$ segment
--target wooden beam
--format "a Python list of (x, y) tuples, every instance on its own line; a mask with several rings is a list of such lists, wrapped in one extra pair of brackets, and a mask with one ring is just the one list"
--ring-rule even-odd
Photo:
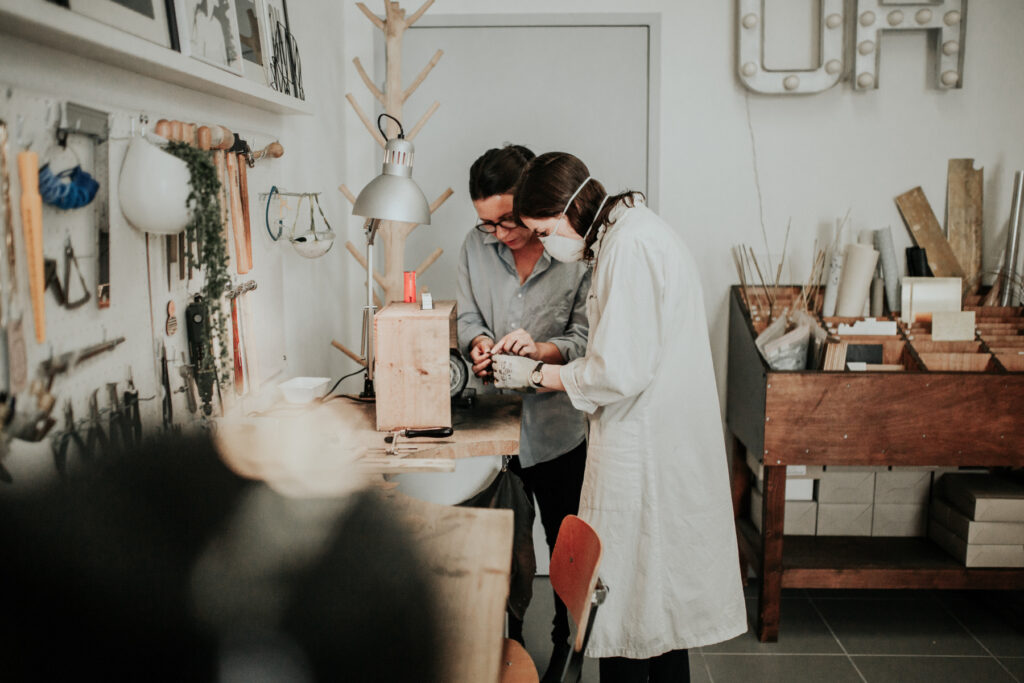
[(331, 345), (343, 353), (358, 364), (364, 367), (366, 366), (365, 360), (360, 356), (341, 343), (336, 340), (332, 340)]
[(346, 98), (366, 128), (382, 148), (386, 146), (386, 141), (377, 128), (373, 124), (357, 102), (352, 94), (348, 93)]
[(432, 215), (453, 193), (452, 189), (449, 187), (437, 198), (429, 206), (429, 210)]
[(440, 105), (439, 101), (435, 101), (407, 135), (406, 138), (411, 141), (415, 138), (418, 133), (422, 128), (430, 117), (436, 112)]
[(966, 282), (965, 287), (972, 292), (979, 287), (982, 262), (983, 188), (984, 169), (974, 169), (974, 159), (950, 159), (948, 163), (947, 202), (947, 233), (951, 249), (965, 273)]
[(347, 186), (347, 185), (343, 183), (338, 187), (339, 191), (343, 194), (350, 203), (354, 205), (356, 202), (356, 197)]
[(433, 4), (434, 0), (426, 0), (423, 5), (412, 14), (405, 22), (405, 28), (412, 26), (429, 8)]
[(417, 277), (418, 277), (434, 263), (443, 253), (443, 249), (437, 247), (415, 270)]
[(925, 249), (929, 266), (936, 277), (965, 277), (964, 271), (948, 242), (921, 187), (917, 187), (897, 197), (895, 201), (904, 220), (916, 244)]
[(385, 23), (371, 11), (368, 8), (363, 2), (357, 2), (356, 5), (373, 24), (379, 29), (383, 31), (385, 30)]
[(354, 57), (353, 61), (358, 73), (367, 87), (376, 99), (383, 105), (385, 101), (383, 92), (374, 84), (364, 69), (358, 57)]
[[(407, 100), (424, 80), (432, 69), (434, 68), (443, 55), (443, 50), (438, 49), (432, 58), (422, 70), (410, 86), (403, 92), (403, 102)], [(383, 95), (380, 100), (383, 102)]]

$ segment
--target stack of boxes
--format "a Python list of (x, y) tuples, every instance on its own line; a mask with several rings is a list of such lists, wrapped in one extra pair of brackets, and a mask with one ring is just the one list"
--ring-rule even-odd
[(953, 473), (943, 475), (936, 483), (936, 494), (932, 501), (929, 535), (934, 541), (960, 560), (968, 567), (1024, 567), (1024, 487), (1012, 481), (987, 473)]
[[(814, 499), (814, 490), (815, 480), (823, 475), (823, 466), (812, 466), (796, 465), (787, 467), (787, 478), (785, 496), (784, 527), (783, 534), (788, 535), (815, 535), (817, 527), (818, 504)], [(763, 474), (763, 467), (756, 457), (748, 453), (747, 462), (756, 480), (756, 486), (751, 489), (751, 518), (759, 532), (762, 528)]]

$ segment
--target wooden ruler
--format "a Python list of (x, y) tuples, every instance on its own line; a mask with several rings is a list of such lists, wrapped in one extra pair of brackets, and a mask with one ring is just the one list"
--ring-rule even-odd
[(915, 188), (897, 197), (895, 201), (904, 220), (916, 244), (926, 250), (928, 263), (935, 277), (954, 277), (965, 278), (965, 273), (944, 235), (931, 207), (920, 186)]
[(947, 206), (947, 231), (949, 244), (956, 258), (964, 271), (968, 289), (972, 291), (976, 290), (980, 284), (980, 276), (982, 264), (983, 186), (984, 169), (973, 169), (974, 159), (950, 159), (948, 163)]

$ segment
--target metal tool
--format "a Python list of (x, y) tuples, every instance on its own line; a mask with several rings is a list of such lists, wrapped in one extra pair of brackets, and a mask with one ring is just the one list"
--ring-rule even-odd
[(53, 439), (52, 445), (55, 465), (58, 472), (61, 476), (67, 476), (67, 466), (72, 444), (76, 446), (79, 457), (86, 462), (90, 462), (92, 458), (84, 440), (78, 432), (75, 425), (71, 401), (69, 399), (65, 404), (64, 412), (65, 422), (65, 428), (58, 438)]
[(110, 443), (107, 436), (102, 429), (101, 418), (97, 400), (98, 389), (92, 392), (89, 399), (89, 425), (85, 436), (86, 448), (90, 454), (106, 454), (109, 450)]
[(133, 383), (133, 379), (130, 376), (128, 384), (128, 389), (123, 393), (124, 401), (125, 418), (127, 426), (125, 431), (126, 439), (126, 447), (135, 447), (142, 441), (142, 428), (139, 407), (139, 394)]
[[(65, 241), (64, 256), (64, 299), (62, 303), (66, 309), (74, 309), (81, 306), (90, 300), (91, 296), (90, 292), (74, 252), (70, 238)], [(72, 264), (77, 273), (82, 289), (82, 295), (79, 299), (72, 301), (70, 297), (71, 284), (70, 279)]]
[(159, 348), (160, 365), (161, 371), (162, 399), (162, 413), (163, 427), (166, 432), (173, 428), (173, 406), (172, 395), (170, 384), (167, 358), (166, 351), (166, 346), (160, 341)]
[(197, 294), (186, 309), (186, 329), (192, 366), (199, 397), (202, 403), (203, 413), (208, 416), (212, 414), (213, 389), (216, 384), (219, 389), (216, 376), (216, 369), (211, 349), (206, 345), (210, 337), (208, 307), (202, 296)]
[(193, 366), (187, 363), (186, 357), (184, 352), (182, 352), (181, 364), (178, 369), (179, 374), (183, 381), (183, 385), (178, 391), (185, 393), (188, 409), (192, 414), (196, 413), (198, 409), (198, 405), (195, 393), (195, 380), (193, 370)]
[(392, 432), (389, 436), (385, 437), (385, 442), (390, 442), (397, 436), (401, 436), (407, 438), (444, 438), (452, 436), (453, 432), (453, 427), (439, 427), (441, 428), (419, 429), (409, 429)]
[(46, 388), (49, 389), (56, 375), (69, 371), (88, 359), (112, 349), (125, 341), (125, 337), (119, 337), (115, 339), (95, 344), (75, 351), (67, 352), (42, 362), (40, 366), (41, 373), (47, 378)]
[(127, 449), (131, 441), (131, 428), (127, 421), (118, 396), (117, 382), (111, 382), (106, 384), (109, 405), (108, 430), (108, 438), (112, 451), (123, 451)]

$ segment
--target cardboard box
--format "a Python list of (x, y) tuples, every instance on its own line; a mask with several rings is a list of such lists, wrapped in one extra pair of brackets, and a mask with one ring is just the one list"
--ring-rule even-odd
[(952, 504), (971, 520), (993, 522), (1024, 522), (1024, 487), (1010, 480), (990, 474), (949, 473), (942, 476), (939, 481), (938, 496)]
[[(875, 473), (874, 504), (915, 505), (921, 507), (927, 507), (931, 489), (932, 473), (928, 470), (900, 470), (894, 469)], [(920, 535), (925, 535), (925, 528)]]
[(817, 535), (822, 536), (871, 536), (873, 507), (872, 503), (824, 503), (818, 500)]
[(1024, 545), (1003, 545), (969, 544), (934, 519), (929, 522), (929, 536), (939, 545), (952, 555), (961, 561), (967, 567), (1024, 567)]
[[(816, 531), (817, 511), (817, 502), (812, 501), (786, 501), (784, 515), (784, 535), (815, 535)], [(761, 494), (755, 489), (751, 489), (751, 518), (758, 531), (762, 531), (762, 514), (763, 500)]]
[(1006, 522), (982, 522), (972, 521), (945, 501), (935, 497), (931, 504), (931, 517), (945, 528), (969, 544), (984, 545), (1003, 545), (1024, 544), (1024, 523)]
[[(785, 499), (795, 501), (807, 501), (814, 500), (814, 480), (810, 479), (790, 478), (787, 476), (785, 491)], [(764, 488), (764, 480), (759, 478), (756, 482), (756, 490), (763, 494)]]
[(871, 536), (880, 537), (927, 537), (928, 525), (928, 508), (926, 504), (896, 504), (880, 503), (876, 501), (873, 507), (872, 526)]
[[(787, 480), (792, 479), (816, 479), (821, 477), (824, 469), (822, 465), (790, 465), (786, 467), (787, 475)], [(746, 455), (747, 464), (756, 479), (760, 481), (764, 479), (763, 468), (763, 464), (757, 455), (748, 451)]]
[[(829, 467), (824, 472), (822, 478), (817, 481), (817, 499), (819, 503), (852, 504), (870, 504), (874, 501), (875, 471), (852, 471)], [(866, 533), (870, 534), (870, 523)]]

